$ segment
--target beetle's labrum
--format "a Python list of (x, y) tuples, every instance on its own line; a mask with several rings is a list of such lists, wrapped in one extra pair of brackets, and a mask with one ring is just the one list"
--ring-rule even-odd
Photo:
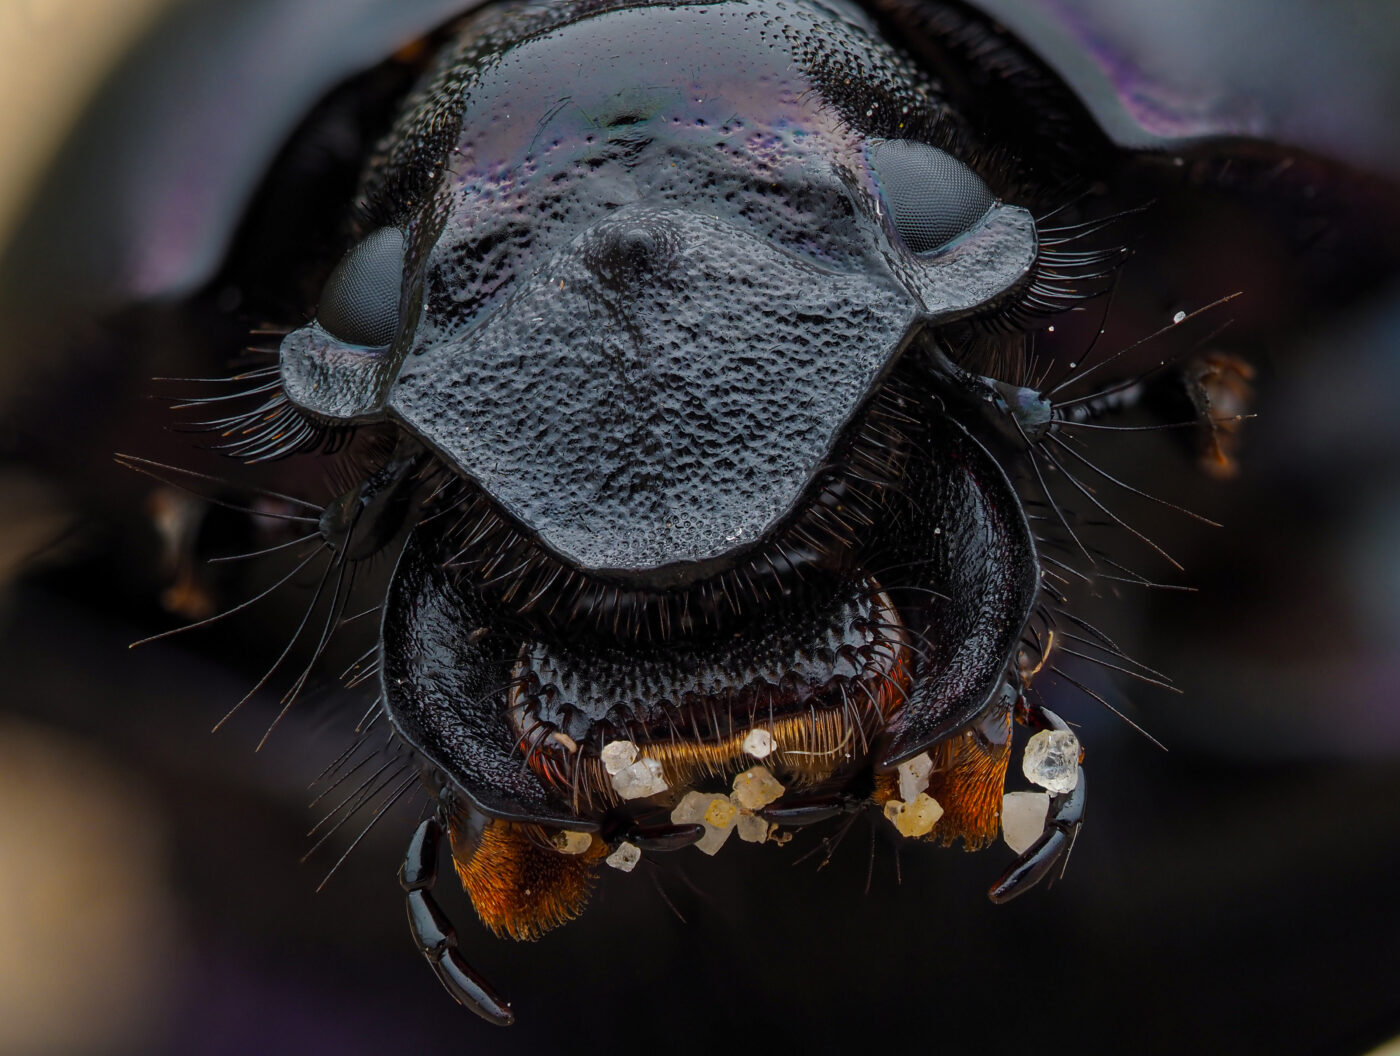
[[(1077, 739), (1025, 691), (1052, 654), (1062, 560), (1044, 549), (1070, 539), (1094, 562), (1044, 480), (1043, 468), (1080, 457), (1061, 432), (1127, 401), (1122, 387), (1062, 403), (1031, 367), (1028, 322), (1101, 293), (1116, 254), (1072, 245), (1093, 225), (1049, 227), (1033, 219), (1076, 201), (1074, 175), (967, 120), (964, 70), (923, 69), (896, 46), (913, 10), (885, 4), (875, 17), (849, 6), (800, 0), (723, 0), (696, 4), (514, 4), (489, 7), (454, 26), (365, 172), (347, 253), (326, 283), (314, 319), (282, 340), (271, 413), (237, 452), (258, 459), (368, 427), (389, 440), (362, 481), (322, 513), (318, 529), (340, 570), (388, 552), (397, 563), (383, 601), (377, 653), (382, 713), (418, 762), (435, 810), (415, 835), (402, 874), (414, 936), (450, 993), (491, 1022), (510, 1022), (510, 1009), (456, 952), (454, 933), (432, 897), (441, 836), (481, 918), (499, 934), (531, 939), (579, 914), (605, 864), (625, 874), (651, 856), (694, 846), (713, 854), (728, 840), (785, 843), (796, 829), (857, 812), (883, 815), (899, 836), (978, 848), (999, 837), (1016, 725), (1040, 728), (1024, 773), (1048, 791), (1008, 800), (1007, 838), (1020, 855), (991, 890), (998, 902), (1023, 892), (1052, 870), (1077, 832), (1085, 796)], [(971, 47), (948, 50), (948, 62), (978, 62)]]

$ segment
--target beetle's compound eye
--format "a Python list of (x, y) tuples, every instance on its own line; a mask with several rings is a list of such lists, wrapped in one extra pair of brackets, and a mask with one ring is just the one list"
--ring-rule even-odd
[(326, 282), (317, 310), (317, 318), (322, 328), (334, 337), (348, 344), (364, 346), (386, 346), (392, 341), (398, 322), (404, 251), (404, 236), (398, 228), (382, 228), (373, 232), (346, 253)]
[(940, 248), (972, 227), (995, 204), (993, 193), (970, 168), (949, 154), (933, 146), (913, 140), (887, 140), (874, 145), (869, 157), (896, 230), (907, 247), (915, 253), (926, 253)]

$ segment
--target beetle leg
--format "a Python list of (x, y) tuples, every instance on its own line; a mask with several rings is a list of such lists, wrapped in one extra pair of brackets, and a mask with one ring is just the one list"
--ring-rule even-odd
[(439, 821), (429, 817), (418, 826), (409, 844), (399, 875), (401, 885), (405, 891), (409, 924), (414, 940), (444, 986), (456, 1001), (494, 1025), (507, 1026), (514, 1022), (514, 1013), (489, 984), (458, 954), (455, 929), (430, 892), (437, 878), (438, 847), (442, 833)]
[(634, 826), (623, 834), (623, 838), (631, 842), (644, 852), (669, 852), (691, 846), (704, 837), (706, 831), (703, 825), (693, 824), (647, 826)]
[[(1071, 791), (1051, 797), (1049, 814), (1043, 834), (1014, 861), (989, 890), (988, 895), (993, 902), (1000, 904), (1011, 900), (1028, 891), (1044, 878), (1061, 858), (1071, 850), (1082, 821), (1085, 801), (1085, 776), (1081, 768), (1075, 787)], [(1069, 730), (1063, 720), (1053, 712), (1037, 704), (1029, 704), (1028, 717), (1033, 725), (1043, 729)]]
[(777, 803), (756, 811), (758, 815), (768, 821), (781, 827), (797, 828), (819, 823), (839, 816), (858, 813), (870, 804), (870, 799), (846, 794), (790, 800), (785, 797)]

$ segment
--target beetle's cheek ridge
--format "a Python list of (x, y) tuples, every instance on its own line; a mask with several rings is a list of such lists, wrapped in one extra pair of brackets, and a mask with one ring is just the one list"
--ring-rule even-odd
[(488, 626), (485, 605), (472, 591), (459, 591), (441, 562), (423, 549), (422, 530), (411, 533), (399, 559), (385, 603), (381, 628), (381, 680), (386, 712), (398, 735), (423, 758), (452, 778), (454, 791), (483, 812), (509, 820), (541, 822), (584, 830), (597, 828), (597, 823), (576, 818), (568, 807), (553, 803), (535, 775), (522, 767), (507, 738), (496, 707), (474, 707), (491, 697), (490, 689), (507, 681), (511, 658), (502, 636), (473, 637), (472, 630)]
[(1001, 205), (993, 207), (970, 231), (936, 253), (918, 256), (906, 252), (891, 263), (922, 303), (927, 321), (949, 321), (973, 312), (1002, 297), (1025, 280), (1035, 266), (1038, 250), (1038, 236), (1034, 219), (1028, 211), (1018, 206)]
[(288, 334), (282, 341), (279, 355), (282, 386), (287, 397), (299, 408), (323, 419), (352, 422), (377, 417), (383, 410), (388, 383), (392, 374), (391, 348), (366, 348), (344, 344), (328, 333), (316, 321)]

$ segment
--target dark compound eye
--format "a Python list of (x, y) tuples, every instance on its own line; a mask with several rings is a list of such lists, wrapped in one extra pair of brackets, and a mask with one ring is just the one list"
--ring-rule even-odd
[(878, 144), (870, 151), (870, 162), (878, 180), (896, 230), (911, 252), (922, 253), (938, 249), (968, 230), (991, 208), (995, 200), (990, 190), (972, 170), (951, 155), (933, 146), (913, 140), (888, 140)]
[(368, 346), (384, 346), (391, 342), (397, 327), (404, 252), (403, 232), (395, 228), (382, 228), (371, 233), (343, 257), (326, 282), (317, 311), (317, 318), (322, 328), (336, 338), (349, 344)]

